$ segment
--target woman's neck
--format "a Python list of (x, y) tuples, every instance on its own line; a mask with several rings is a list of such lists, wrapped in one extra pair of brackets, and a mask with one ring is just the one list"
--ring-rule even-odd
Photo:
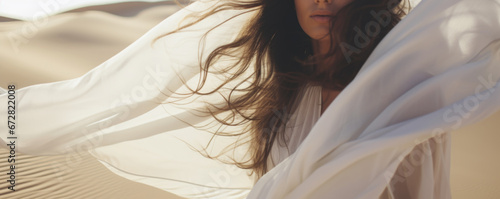
[(330, 47), (330, 43), (329, 39), (325, 39), (327, 38), (320, 40), (314, 40), (314, 39), (310, 42), (312, 42), (313, 53), (316, 55), (320, 54), (324, 54), (328, 53)]
[[(313, 54), (316, 56), (325, 55), (329, 52), (330, 48), (330, 43), (329, 39), (325, 39), (321, 40), (312, 40), (312, 42)], [(332, 66), (334, 62), (334, 58), (335, 57), (331, 56), (316, 65), (316, 69), (319, 73), (328, 71)]]
[[(323, 85), (322, 84), (321, 99), (321, 115), (323, 114), (327, 107), (331, 104), (341, 91), (339, 90), (332, 89), (328, 88)], [(329, 40), (313, 40), (312, 43), (313, 51), (314, 55), (323, 55), (327, 54), (330, 49), (330, 44)], [(334, 57), (332, 56), (327, 58), (317, 65), (316, 69), (319, 70), (316, 72), (324, 72), (330, 70), (334, 62)]]

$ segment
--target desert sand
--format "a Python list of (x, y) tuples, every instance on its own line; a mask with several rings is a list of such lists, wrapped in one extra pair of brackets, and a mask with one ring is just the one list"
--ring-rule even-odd
[[(16, 84), (18, 89), (26, 86), (75, 78), (82, 75), (119, 52), (155, 25), (180, 8), (173, 3), (139, 3), (135, 2), (89, 7), (70, 11), (47, 18), (44, 23), (26, 22), (0, 17), (0, 86), (5, 87), (11, 83)], [(127, 180), (112, 173), (88, 153), (55, 156), (33, 156), (22, 154), (18, 155), (17, 183), (15, 192), (8, 190), (6, 180), (1, 181), (0, 198), (179, 198), (174, 195), (156, 188)], [(485, 199), (500, 198), (500, 171), (499, 140), (500, 112), (483, 121), (453, 132), (451, 165), (451, 186), (453, 198), (458, 199), (480, 198)], [(7, 160), (0, 162), (0, 173), (8, 173)], [(0, 157), (7, 157), (8, 151), (2, 148), (0, 152)], [(8, 175), (1, 175), (3, 180)]]

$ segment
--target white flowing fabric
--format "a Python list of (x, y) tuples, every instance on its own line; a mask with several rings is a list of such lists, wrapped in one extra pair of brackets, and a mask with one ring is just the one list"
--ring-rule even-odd
[[(198, 61), (206, 55), (198, 56), (199, 39), (208, 29), (241, 11), (225, 11), (212, 16), (185, 31), (162, 38), (152, 45), (153, 38), (176, 28), (185, 16), (195, 10), (205, 10), (213, 4), (209, 2), (196, 2), (169, 17), (123, 51), (81, 77), (71, 80), (31, 86), (16, 91), (16, 119), (17, 149), (22, 153), (40, 155), (58, 154), (88, 150), (113, 172), (129, 179), (163, 189), (188, 198), (406, 198), (432, 199), (451, 198), (449, 187), (449, 132), (487, 117), (500, 109), (500, 0), (424, 0), (390, 32), (374, 51), (354, 80), (319, 117), (320, 87), (306, 87), (299, 106), (292, 115), (290, 125), (296, 127), (286, 133), (291, 136), (290, 152), (278, 147), (273, 148), (271, 170), (256, 182), (243, 170), (208, 159), (191, 150), (184, 142), (194, 145), (206, 145), (212, 135), (199, 128), (194, 128), (181, 121), (202, 126), (213, 122), (212, 118), (199, 116), (193, 112), (207, 101), (218, 102), (222, 98), (215, 96), (192, 97), (190, 103), (159, 103), (172, 101), (171, 91), (184, 91), (183, 79), (196, 86), (199, 72)], [(253, 13), (249, 13), (238, 17), (215, 29), (207, 38), (204, 52), (209, 52), (219, 45), (231, 41)], [(240, 140), (236, 137), (217, 137), (210, 147), (214, 153)], [(2, 146), (11, 141), (6, 133), (7, 116), (3, 115), (0, 120)], [(0, 94), (0, 113), (7, 113), (7, 94)], [(245, 147), (241, 147), (229, 156), (245, 159)], [(210, 86), (216, 85), (220, 77), (209, 77)], [(237, 132), (242, 129), (226, 127), (227, 132)]]
[(71, 10), (83, 7), (109, 4), (125, 2), (135, 2), (137, 1), (150, 2), (171, 1), (169, 0), (82, 0), (25, 0), (0, 0), (0, 16), (8, 17), (10, 18), (28, 21), (36, 21), (40, 20), (45, 17)]

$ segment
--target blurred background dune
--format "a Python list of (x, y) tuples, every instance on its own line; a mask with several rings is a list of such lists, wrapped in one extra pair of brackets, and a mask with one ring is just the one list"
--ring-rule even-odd
[[(142, 2), (131, 2), (88, 7), (70, 11), (47, 18), (44, 23), (26, 22), (0, 17), (0, 86), (5, 87), (12, 83), (17, 84), (17, 89), (35, 84), (59, 81), (79, 77), (119, 52), (151, 28), (181, 8), (173, 2), (146, 3)], [(112, 173), (88, 153), (53, 156), (32, 156), (18, 153), (17, 159), (17, 192), (12, 192), (7, 189), (8, 183), (6, 182), (8, 169), (7, 162), (8, 151), (1, 147), (0, 156), (5, 158), (0, 164), (1, 179), (0, 188), (0, 198), (180, 198), (174, 195), (156, 188), (129, 181)], [(500, 111), (498, 113), (479, 123), (461, 129), (453, 133), (452, 147), (451, 186), (454, 199), (482, 198), (500, 198), (500, 155), (499, 133), (500, 125)]]

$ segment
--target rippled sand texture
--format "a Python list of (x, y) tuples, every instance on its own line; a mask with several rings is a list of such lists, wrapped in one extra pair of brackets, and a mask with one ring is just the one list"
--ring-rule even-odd
[[(46, 24), (41, 25), (28, 35), (24, 43), (13, 45), (9, 39), (9, 34), (22, 34), (23, 27), (29, 26), (29, 22), (21, 22), (0, 17), (0, 84), (3, 88), (9, 83), (16, 83), (18, 88), (39, 83), (56, 81), (78, 77), (104, 61), (123, 49), (153, 26), (177, 10), (178, 6), (171, 3), (123, 3), (104, 6), (98, 6), (72, 11), (49, 18)], [(0, 198), (118, 198), (122, 199), (133, 198), (178, 198), (173, 194), (119, 177), (109, 171), (89, 154), (75, 155), (35, 157), (18, 153), (17, 160), (17, 192), (8, 191), (6, 182), (8, 169), (7, 152), (3, 147), (0, 151), (0, 182)], [(454, 199), (465, 199), (476, 198), (487, 199), (500, 198), (500, 157), (498, 153), (500, 149), (500, 112), (478, 124), (460, 130), (453, 133), (452, 150), (451, 186)]]
[[(16, 180), (15, 193), (8, 189), (9, 184), (4, 181), (9, 177), (6, 175), (1, 175), (0, 198), (39, 199), (53, 199), (57, 198), (74, 199), (109, 199), (114, 198), (118, 199), (149, 198), (161, 198), (170, 199), (181, 198), (175, 195), (159, 189), (127, 180), (112, 173), (87, 152), (80, 155), (76, 154), (70, 154), (66, 156), (33, 156), (21, 154), (16, 157)], [(2, 160), (0, 163), (1, 173), (4, 174), (8, 172), (8, 162)], [(4, 157), (8, 156), (8, 152), (3, 148), (0, 152), (0, 156)]]

